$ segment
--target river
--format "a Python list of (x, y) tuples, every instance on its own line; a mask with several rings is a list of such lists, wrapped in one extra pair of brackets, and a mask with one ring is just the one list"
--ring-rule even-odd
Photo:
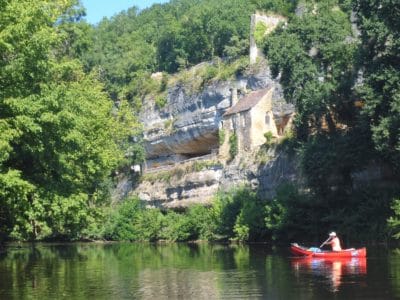
[(395, 250), (369, 249), (367, 259), (355, 259), (329, 261), (292, 258), (287, 249), (271, 249), (263, 245), (250, 245), (174, 244), (161, 245), (128, 243), (74, 243), (62, 244), (9, 245), (5, 253), (0, 254), (0, 299), (148, 299), (322, 299), (400, 299), (400, 251)]

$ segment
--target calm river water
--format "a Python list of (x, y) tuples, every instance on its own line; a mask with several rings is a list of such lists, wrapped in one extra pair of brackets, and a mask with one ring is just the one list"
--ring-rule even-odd
[(272, 250), (260, 245), (253, 246), (196, 244), (192, 245), (182, 244), (157, 245), (122, 243), (109, 244), (85, 243), (76, 244), (47, 244), (25, 245), (20, 248), (10, 245), (6, 252), (0, 255), (0, 299), (160, 299), (355, 299), (400, 299), (400, 251), (392, 250), (379, 251), (369, 249), (368, 259), (355, 259), (327, 261), (292, 258), (287, 249)]

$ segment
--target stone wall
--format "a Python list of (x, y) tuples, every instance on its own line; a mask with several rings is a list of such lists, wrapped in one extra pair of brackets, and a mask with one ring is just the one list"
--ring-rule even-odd
[(287, 20), (281, 16), (267, 15), (260, 13), (256, 13), (251, 16), (250, 39), (250, 63), (252, 64), (256, 63), (258, 58), (264, 58), (264, 54), (262, 53), (261, 49), (257, 46), (254, 34), (256, 29), (257, 23), (261, 22), (266, 25), (267, 30), (266, 30), (265, 34), (272, 32), (280, 22), (284, 22)]
[[(265, 143), (265, 139), (264, 134), (267, 132), (271, 132), (275, 137), (277, 132), (272, 112), (272, 104), (273, 90), (270, 90), (257, 104), (250, 112), (252, 121), (250, 127), (251, 149), (256, 149)], [(266, 122), (266, 117), (268, 113), (269, 119), (269, 123)]]

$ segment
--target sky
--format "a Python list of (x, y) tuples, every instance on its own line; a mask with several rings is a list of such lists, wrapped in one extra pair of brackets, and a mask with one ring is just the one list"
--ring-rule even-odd
[(110, 17), (116, 14), (133, 6), (143, 9), (149, 7), (153, 4), (158, 3), (165, 3), (170, 0), (81, 0), (82, 4), (86, 9), (87, 16), (86, 17), (87, 22), (93, 24), (97, 24), (104, 17)]

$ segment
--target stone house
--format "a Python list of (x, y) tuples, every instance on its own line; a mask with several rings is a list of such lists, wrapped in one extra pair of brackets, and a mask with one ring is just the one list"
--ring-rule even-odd
[[(274, 87), (271, 87), (251, 92), (238, 101), (236, 96), (232, 96), (232, 105), (224, 114), (220, 126), (220, 131), (224, 139), (220, 146), (219, 153), (222, 158), (228, 158), (230, 146), (229, 141), (230, 137), (234, 134), (236, 135), (238, 153), (251, 151), (258, 148), (266, 142), (265, 133), (271, 132), (272, 136), (277, 137), (284, 134), (285, 129), (289, 127), (291, 123), (293, 115), (293, 110), (285, 114), (278, 114), (274, 112), (273, 101)], [(233, 94), (237, 93), (233, 90)]]

